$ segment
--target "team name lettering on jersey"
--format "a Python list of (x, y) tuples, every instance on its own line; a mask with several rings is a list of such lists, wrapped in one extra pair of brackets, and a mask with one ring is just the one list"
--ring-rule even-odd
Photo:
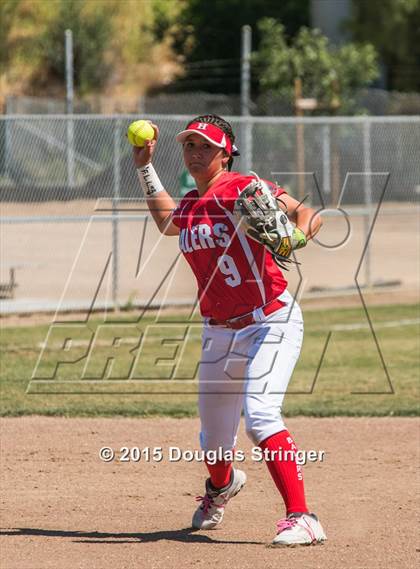
[(192, 225), (191, 229), (185, 228), (180, 231), (179, 241), (181, 250), (185, 253), (190, 253), (196, 250), (205, 249), (216, 248), (217, 246), (225, 248), (229, 245), (231, 238), (228, 232), (228, 226), (223, 223), (217, 223), (212, 226), (203, 223), (203, 224)]

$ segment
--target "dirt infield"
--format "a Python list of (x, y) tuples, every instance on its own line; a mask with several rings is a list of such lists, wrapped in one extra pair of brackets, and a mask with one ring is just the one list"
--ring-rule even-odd
[[(273, 537), (275, 520), (283, 515), (280, 501), (264, 465), (252, 460), (251, 445), (241, 429), (238, 447), (247, 457), (241, 467), (248, 473), (248, 483), (239, 496), (229, 504), (222, 528), (211, 532), (192, 532), (189, 527), (195, 496), (202, 493), (205, 468), (201, 462), (171, 462), (168, 458), (169, 446), (197, 450), (198, 419), (75, 419), (35, 417), (1, 419), (1, 482), (2, 490), (1, 539), (2, 569), (91, 568), (187, 568), (208, 566), (221, 568), (273, 568), (306, 567), (311, 569), (415, 567), (418, 556), (416, 524), (415, 469), (419, 461), (418, 420), (398, 418), (294, 418), (287, 423), (301, 449), (325, 450), (323, 462), (308, 463), (304, 469), (309, 505), (320, 515), (329, 539), (324, 546), (288, 550), (265, 547)], [(104, 445), (118, 450), (122, 447), (162, 447), (164, 458), (161, 462), (101, 462), (97, 453)]]

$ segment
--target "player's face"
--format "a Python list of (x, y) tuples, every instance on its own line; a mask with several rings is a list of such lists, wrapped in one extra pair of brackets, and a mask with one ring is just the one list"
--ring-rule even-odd
[(191, 175), (196, 179), (203, 180), (209, 180), (219, 172), (224, 169), (227, 160), (224, 151), (220, 148), (210, 143), (204, 138), (197, 134), (190, 134), (183, 145), (184, 162)]

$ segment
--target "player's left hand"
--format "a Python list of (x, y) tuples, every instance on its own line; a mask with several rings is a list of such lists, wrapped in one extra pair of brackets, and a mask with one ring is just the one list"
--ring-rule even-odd
[(275, 227), (268, 231), (262, 231), (259, 235), (259, 241), (263, 243), (268, 249), (285, 258), (289, 259), (293, 250), (303, 248), (308, 243), (305, 234), (298, 228), (292, 226), (285, 213), (283, 213), (281, 218)]
[(248, 236), (265, 246), (272, 254), (274, 259), (282, 268), (287, 269), (287, 264), (293, 261), (290, 258), (293, 250), (304, 247), (307, 242), (306, 236), (298, 227), (294, 227), (281, 207), (278, 201), (270, 190), (265, 182), (257, 178), (249, 183), (240, 193), (235, 201), (234, 212), (237, 219)]

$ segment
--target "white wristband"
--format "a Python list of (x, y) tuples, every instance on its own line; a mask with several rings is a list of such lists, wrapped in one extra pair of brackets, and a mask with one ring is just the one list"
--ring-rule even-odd
[(163, 186), (152, 164), (150, 163), (142, 167), (137, 168), (137, 172), (140, 184), (146, 196), (150, 197), (155, 195), (157, 193), (164, 190)]

